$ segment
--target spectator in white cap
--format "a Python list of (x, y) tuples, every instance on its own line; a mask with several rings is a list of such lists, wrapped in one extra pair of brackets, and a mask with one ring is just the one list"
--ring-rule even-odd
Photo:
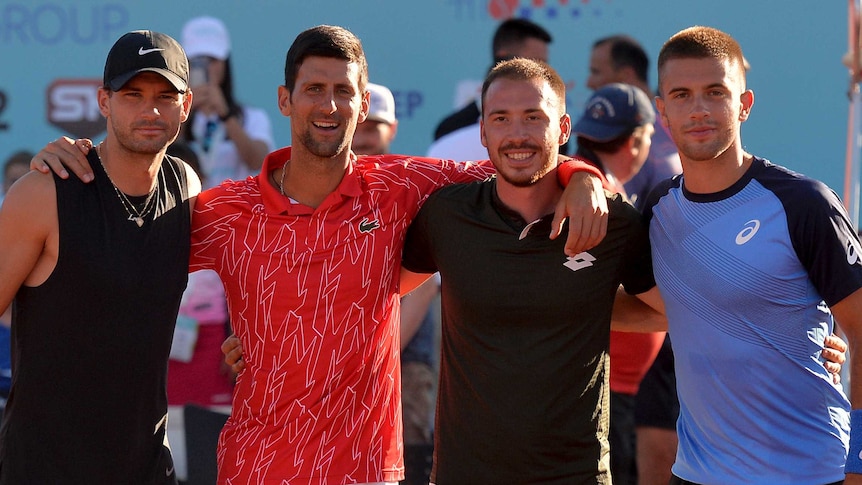
[(201, 167), (209, 186), (218, 184), (227, 179), (239, 180), (258, 172), (267, 153), (275, 149), (270, 119), (264, 110), (239, 104), (234, 95), (231, 67), (231, 43), (227, 28), (221, 20), (213, 17), (201, 16), (190, 20), (183, 26), (181, 42), (190, 62), (190, 86), (195, 94), (190, 122), (186, 124), (183, 137), (197, 153), (201, 163)]
[(390, 147), (397, 133), (398, 122), (396, 118), (394, 97), (391, 91), (386, 87), (378, 84), (368, 83), (366, 88), (370, 95), (370, 106), (368, 115), (365, 121), (357, 125), (352, 144), (352, 150), (359, 155), (373, 155), (390, 153)]

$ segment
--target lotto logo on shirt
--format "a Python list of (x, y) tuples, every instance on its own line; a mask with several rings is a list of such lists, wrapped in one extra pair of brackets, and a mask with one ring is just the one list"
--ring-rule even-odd
[(50, 124), (75, 137), (82, 138), (93, 138), (106, 130), (106, 121), (100, 112), (98, 104), (98, 90), (102, 83), (101, 79), (58, 79), (49, 85), (46, 92), (47, 119)]
[(597, 259), (588, 252), (583, 252), (568, 258), (564, 266), (565, 266), (573, 271), (578, 271), (578, 270), (592, 266)]

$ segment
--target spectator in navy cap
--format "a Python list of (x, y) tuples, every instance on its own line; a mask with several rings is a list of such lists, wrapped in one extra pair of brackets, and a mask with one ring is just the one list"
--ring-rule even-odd
[[(629, 84), (613, 83), (599, 88), (590, 98), (582, 115), (571, 130), (577, 137), (577, 156), (599, 167), (618, 192), (627, 196), (623, 185), (642, 169), (650, 151), (655, 119), (654, 110), (647, 95), (639, 88)], [(612, 331), (610, 341), (610, 427), (609, 432), (611, 472), (615, 483), (632, 483), (636, 476), (635, 463), (635, 430), (634, 413), (635, 399), (639, 386), (659, 351), (666, 332), (638, 333)]]
[(624, 192), (621, 185), (635, 175), (644, 163), (649, 152), (655, 117), (653, 108), (646, 94), (638, 88), (628, 84), (614, 83), (600, 88), (590, 98), (583, 114), (573, 127), (572, 131), (577, 137), (578, 157), (597, 165), (613, 183), (617, 183), (620, 192)]

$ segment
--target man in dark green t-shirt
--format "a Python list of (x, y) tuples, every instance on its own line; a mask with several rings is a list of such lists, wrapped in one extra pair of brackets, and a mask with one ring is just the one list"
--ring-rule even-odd
[[(554, 209), (562, 193), (555, 174), (559, 147), (568, 140), (572, 120), (565, 113), (565, 87), (558, 74), (544, 63), (517, 58), (497, 65), (489, 74), (482, 89), (482, 140), (499, 175), (492, 180), (443, 188), (428, 198), (407, 235), (403, 264), (409, 272), (442, 274), (442, 328), (440, 384), (435, 435), (435, 462), (431, 480), (438, 485), (462, 483), (610, 483), (608, 460), (608, 351), (611, 316), (619, 284), (657, 309), (662, 308), (652, 275), (647, 231), (637, 210), (617, 196), (609, 196), (608, 236), (595, 248), (567, 259), (561, 242), (548, 239)], [(639, 310), (659, 316), (645, 305)]]

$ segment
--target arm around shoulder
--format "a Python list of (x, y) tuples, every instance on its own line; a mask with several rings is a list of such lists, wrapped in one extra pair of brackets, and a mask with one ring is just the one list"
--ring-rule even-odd
[(667, 330), (667, 321), (663, 301), (657, 286), (653, 286), (650, 290), (636, 295), (631, 295), (625, 292), (622, 287), (618, 288), (614, 304), (612, 316), (611, 329), (617, 331), (644, 332), (658, 332)]
[(845, 334), (850, 351), (850, 391), (849, 396), (854, 409), (862, 409), (862, 355), (858, 352), (851, 351), (862, 346), (862, 287), (830, 307), (838, 325)]

